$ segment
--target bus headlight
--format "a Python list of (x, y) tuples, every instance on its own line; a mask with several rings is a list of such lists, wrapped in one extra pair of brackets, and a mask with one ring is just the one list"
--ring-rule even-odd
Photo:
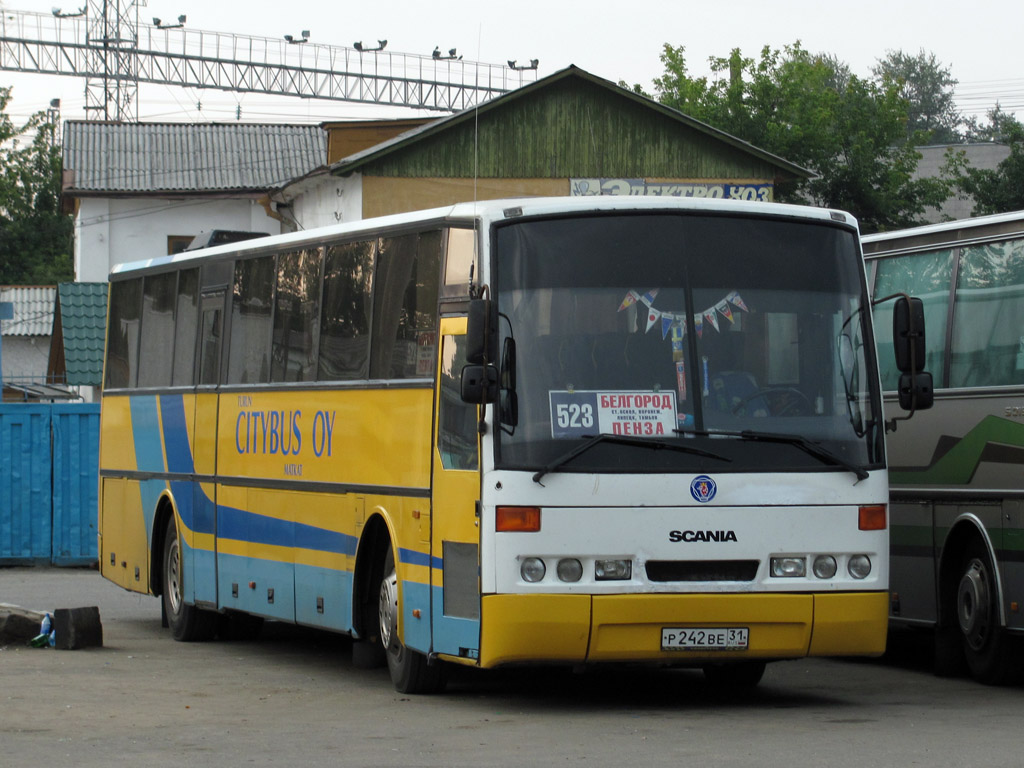
[(631, 577), (631, 560), (617, 559), (611, 559), (609, 560), (597, 560), (595, 563), (595, 576), (596, 580), (629, 580)]
[(851, 577), (855, 579), (864, 579), (871, 573), (871, 563), (870, 558), (866, 555), (854, 555), (849, 559), (848, 566), (848, 571)]
[(578, 559), (572, 558), (564, 558), (558, 561), (556, 571), (559, 579), (564, 582), (577, 582), (582, 578), (583, 568), (581, 563)]
[(770, 569), (772, 577), (785, 578), (797, 578), (806, 576), (806, 560), (804, 557), (781, 556), (770, 558)]
[(522, 561), (520, 570), (522, 579), (527, 582), (532, 583), (540, 582), (544, 577), (546, 573), (546, 568), (543, 560), (536, 557), (527, 557)]
[(814, 560), (812, 568), (814, 575), (820, 579), (831, 579), (836, 575), (837, 569), (837, 563), (835, 558), (830, 555), (818, 555)]

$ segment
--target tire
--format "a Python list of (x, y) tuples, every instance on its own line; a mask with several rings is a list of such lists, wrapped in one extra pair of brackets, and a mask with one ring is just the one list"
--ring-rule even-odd
[(446, 682), (443, 665), (439, 662), (429, 663), (425, 655), (404, 645), (398, 635), (398, 580), (393, 555), (389, 544), (384, 562), (379, 589), (378, 618), (380, 638), (393, 684), (396, 690), (403, 693), (417, 694), (434, 693), (443, 690)]
[(743, 662), (716, 664), (708, 664), (703, 667), (704, 676), (709, 683), (726, 688), (752, 688), (757, 686), (763, 677), (766, 667), (766, 662), (747, 661)]
[(960, 576), (955, 595), (955, 614), (963, 651), (971, 675), (981, 683), (994, 685), (1016, 682), (1020, 674), (1019, 643), (1009, 636), (1000, 624), (999, 597), (994, 568), (986, 550), (980, 541), (975, 540), (966, 547), (959, 570)]
[(170, 517), (167, 524), (161, 562), (162, 592), (163, 610), (174, 640), (187, 642), (213, 639), (217, 629), (217, 614), (201, 610), (184, 602), (183, 577), (181, 566), (180, 550), (174, 517)]

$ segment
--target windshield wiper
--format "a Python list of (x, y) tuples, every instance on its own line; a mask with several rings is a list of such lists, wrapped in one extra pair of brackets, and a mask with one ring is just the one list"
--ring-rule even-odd
[(788, 434), (760, 432), (751, 430), (736, 431), (724, 430), (677, 430), (675, 432), (680, 434), (710, 437), (717, 436), (735, 437), (746, 440), (778, 443), (791, 445), (820, 460), (824, 463), (841, 467), (855, 474), (859, 481), (869, 478), (869, 472), (863, 467), (849, 462), (816, 443), (812, 442), (801, 436)]
[(540, 479), (600, 443), (605, 442), (611, 442), (615, 444), (642, 447), (655, 450), (664, 449), (683, 452), (695, 455), (731, 462), (730, 458), (711, 452), (688, 446), (656, 440), (608, 434), (586, 435), (586, 441), (555, 459), (533, 475), (532, 480), (541, 485)]

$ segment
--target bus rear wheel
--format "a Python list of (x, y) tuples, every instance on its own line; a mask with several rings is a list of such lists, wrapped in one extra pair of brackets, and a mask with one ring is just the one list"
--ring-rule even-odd
[(1000, 625), (998, 592), (993, 567), (987, 552), (980, 542), (975, 541), (966, 548), (961, 563), (960, 572), (961, 576), (956, 590), (955, 603), (956, 615), (963, 651), (972, 676), (980, 682), (988, 684), (1004, 684), (1016, 681), (1019, 676), (1021, 663), (1018, 653), (1019, 647)]
[(425, 655), (407, 647), (401, 641), (398, 631), (398, 580), (393, 555), (389, 546), (384, 562), (383, 573), (379, 590), (378, 613), (380, 639), (384, 649), (391, 678), (395, 689), (403, 693), (433, 693), (443, 690), (446, 680), (441, 662), (429, 663)]
[(186, 604), (183, 599), (184, 591), (182, 561), (175, 520), (172, 516), (167, 522), (162, 557), (163, 608), (167, 623), (175, 640), (188, 642), (212, 639), (217, 629), (217, 615)]

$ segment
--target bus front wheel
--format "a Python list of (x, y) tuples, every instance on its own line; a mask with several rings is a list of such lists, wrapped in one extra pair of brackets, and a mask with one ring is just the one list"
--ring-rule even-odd
[(961, 562), (959, 582), (956, 589), (956, 618), (960, 633), (963, 651), (973, 677), (986, 684), (1005, 684), (1014, 681), (1019, 673), (1020, 661), (1017, 646), (1000, 625), (999, 612), (999, 599), (994, 570), (988, 554), (980, 542), (974, 541), (966, 549)]
[(183, 574), (181, 552), (174, 518), (172, 516), (167, 522), (162, 556), (163, 606), (168, 625), (175, 640), (184, 641), (195, 641), (212, 639), (217, 629), (217, 615), (184, 603)]
[(378, 610), (380, 637), (384, 649), (391, 678), (396, 690), (403, 693), (431, 693), (441, 691), (445, 684), (444, 670), (440, 662), (429, 663), (425, 655), (404, 645), (398, 634), (398, 580), (393, 555), (389, 546), (385, 559), (379, 593)]

